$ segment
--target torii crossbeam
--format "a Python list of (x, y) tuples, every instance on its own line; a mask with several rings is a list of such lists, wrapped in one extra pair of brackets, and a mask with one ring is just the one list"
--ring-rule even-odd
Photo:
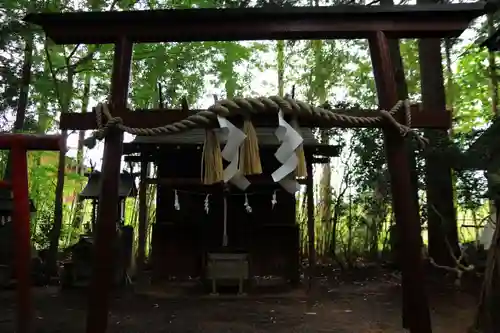
[[(186, 116), (180, 111), (135, 112), (126, 110), (133, 43), (285, 39), (340, 39), (365, 38), (369, 40), (380, 107), (386, 109), (391, 108), (397, 100), (393, 69), (387, 45), (387, 38), (442, 38), (459, 36), (468, 26), (471, 20), (484, 13), (484, 3), (450, 4), (387, 6), (348, 6), (242, 9), (203, 9), (169, 10), (99, 13), (30, 14), (24, 20), (41, 26), (49, 38), (58, 44), (96, 44), (115, 43), (115, 53), (111, 83), (111, 99), (113, 117), (122, 117), (125, 124), (136, 127), (153, 127), (165, 125), (182, 119)], [(391, 129), (384, 129), (385, 140), (389, 169), (391, 173), (391, 186), (396, 222), (400, 227), (403, 247), (406, 262), (403, 266), (403, 288), (408, 307), (415, 318), (409, 324), (412, 333), (431, 333), (429, 310), (423, 283), (423, 269), (421, 259), (420, 225), (418, 208), (412, 200), (408, 157), (404, 139)], [(102, 333), (106, 331), (109, 302), (108, 298), (111, 278), (111, 246), (115, 233), (115, 222), (117, 218), (118, 178), (123, 147), (123, 133), (111, 130), (105, 140), (102, 188), (106, 188), (106, 193), (101, 193), (95, 246), (98, 254), (91, 286), (86, 333)], [(422, 128), (450, 128), (450, 114), (445, 110), (420, 110), (417, 105), (411, 112), (412, 126)], [(64, 129), (90, 129), (96, 127), (95, 114), (62, 114), (60, 127)], [(302, 126), (334, 127), (340, 125), (333, 123), (314, 124), (305, 119), (299, 119)], [(273, 126), (276, 120), (264, 119), (263, 123)], [(397, 117), (404, 124), (404, 116)]]

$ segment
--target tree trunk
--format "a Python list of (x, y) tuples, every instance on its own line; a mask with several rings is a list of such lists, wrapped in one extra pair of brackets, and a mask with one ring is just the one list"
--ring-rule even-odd
[[(157, 186), (148, 186), (147, 191), (147, 210), (148, 214), (147, 219), (149, 221), (156, 221), (156, 209), (154, 205), (155, 200), (157, 197)], [(153, 223), (148, 223), (147, 236), (146, 244), (146, 248), (145, 252), (148, 259), (150, 255), (152, 234), (153, 227)], [(153, 170), (152, 178), (157, 178), (158, 174), (158, 170), (156, 166)]]
[[(494, 216), (495, 228), (488, 253), (486, 268), (479, 304), (476, 315), (474, 325), (475, 332), (482, 332), (487, 333), (500, 332), (500, 319), (498, 315), (498, 310), (500, 306), (500, 215), (497, 208), (500, 207), (500, 201), (490, 202), (490, 211), (492, 216)], [(492, 112), (495, 119), (498, 115), (498, 105), (499, 101), (498, 86), (498, 80), (496, 66), (496, 53), (489, 50), (489, 64), (492, 105)], [(488, 27), (491, 35), (495, 32), (492, 14), (488, 14)]]
[(370, 258), (374, 261), (378, 260), (379, 256), (379, 247), (380, 237), (379, 237), (382, 225), (386, 219), (385, 207), (384, 194), (386, 192), (381, 189), (386, 185), (378, 182), (373, 191), (373, 206), (371, 207), (371, 211), (372, 219), (371, 217), (370, 232), (371, 239), (370, 248)]
[[(19, 95), (13, 131), (16, 132), (22, 131), (24, 126), (29, 97), (29, 93), (31, 80), (31, 70), (33, 62), (33, 36), (31, 32), (28, 32), (25, 38), (24, 60), (22, 68), (19, 91)], [(9, 179), (12, 171), (11, 155), (9, 151), (4, 175), (4, 179)]]
[(16, 117), (14, 125), (14, 130), (18, 131), (23, 129), (26, 113), (28, 102), (30, 85), (31, 81), (31, 71), (33, 60), (33, 37), (31, 33), (28, 33), (25, 39), (24, 61), (22, 69), (21, 85), (19, 93), (19, 98), (17, 108)]
[(285, 42), (281, 40), (280, 40), (275, 43), (277, 43), (276, 47), (277, 59), (276, 58), (277, 64), (278, 86), (278, 95), (280, 96), (284, 96), (284, 86), (285, 64)]
[[(77, 150), (77, 171), (82, 177), (85, 171), (84, 164), (84, 147), (85, 131), (79, 131), (79, 136)], [(78, 192), (74, 200), (76, 200), (72, 223), (71, 224), (73, 229), (77, 229), (81, 228), (83, 217), (84, 201), (79, 199)], [(84, 82), (84, 87), (82, 101), (82, 113), (86, 113), (89, 103), (91, 80), (91, 72), (86, 72)], [(77, 191), (80, 192), (82, 188), (77, 186)]]
[[(444, 40), (445, 45), (444, 50), (445, 48), (446, 78), (446, 89), (447, 109), (451, 110), (452, 116), (454, 115), (455, 91), (454, 87), (453, 74), (451, 54), (452, 52), (452, 40), (448, 38)], [(454, 136), (453, 135), (453, 129), (450, 129), (450, 137)]]
[[(63, 220), (63, 207), (64, 187), (66, 163), (65, 151), (61, 151), (59, 154), (58, 164), (57, 181), (55, 194), (54, 215), (54, 224), (49, 234), (49, 246), (47, 266), (50, 275), (54, 275), (57, 271), (57, 258), (60, 238)], [(59, 103), (61, 107), (61, 112), (69, 112), (71, 102), (73, 95), (73, 81), (75, 72), (72, 67), (68, 66), (67, 80), (64, 84), (64, 91), (58, 88), (59, 84), (56, 85), (57, 94), (59, 97)], [(61, 135), (65, 143), (68, 135), (67, 130), (62, 130)]]
[[(319, 40), (315, 40), (311, 42), (314, 57), (313, 78), (313, 85), (311, 88), (311, 96), (316, 97), (318, 103), (322, 105), (327, 101), (326, 83), (325, 70), (323, 67), (323, 41)], [(320, 209), (320, 221), (323, 223), (330, 223), (332, 215), (331, 184), (331, 168), (329, 163), (325, 163), (322, 168), (322, 172), (320, 182), (320, 201), (321, 205)], [(321, 143), (329, 143), (330, 133), (328, 130), (320, 130), (320, 139)], [(315, 5), (320, 6), (317, 2)]]
[[(500, 318), (498, 315), (498, 309), (500, 305), (500, 224), (499, 220), (500, 214), (496, 215), (496, 226), (488, 253), (486, 268), (480, 299), (473, 327), (475, 332), (490, 333), (500, 332)], [(500, 202), (496, 201), (495, 204), (496, 207), (500, 207)]]
[[(492, 112), (495, 118), (497, 117), (498, 113), (499, 96), (498, 89), (498, 80), (496, 66), (496, 52), (490, 50), (488, 56), (489, 64), (490, 84), (491, 88), (492, 106)], [(493, 14), (489, 13), (487, 19), (488, 28), (490, 35), (494, 34), (496, 31), (493, 19)]]
[(145, 267), (146, 247), (148, 224), (148, 210), (149, 208), (147, 204), (147, 190), (148, 188), (146, 180), (150, 173), (149, 171), (150, 163), (147, 161), (142, 161), (140, 165), (141, 170), (139, 190), (139, 213), (138, 240), (136, 263), (136, 275), (141, 278)]
[[(451, 251), (459, 254), (458, 241), (458, 234), (454, 201), (452, 172), (449, 164), (437, 153), (427, 157), (425, 166), (427, 201), (428, 225), (428, 253), (438, 265), (450, 266), (454, 267), (455, 263)], [(427, 109), (445, 110), (446, 104), (441, 51), (441, 44), (439, 39), (420, 39), (419, 44), (419, 50), (421, 81), (421, 88), (423, 107)], [(449, 136), (446, 130), (438, 130), (426, 129), (424, 134), (433, 142), (449, 142)], [(435, 1), (419, 0), (418, 3), (430, 3)]]
[[(64, 187), (65, 165), (65, 152), (59, 152), (58, 164), (57, 181), (56, 187), (54, 211), (54, 224), (49, 234), (49, 244), (48, 261), (47, 263), (50, 274), (53, 275), (57, 273), (57, 257), (59, 241), (62, 227), (63, 215), (63, 195)], [(67, 138), (67, 131), (63, 130), (60, 135), (66, 140)]]

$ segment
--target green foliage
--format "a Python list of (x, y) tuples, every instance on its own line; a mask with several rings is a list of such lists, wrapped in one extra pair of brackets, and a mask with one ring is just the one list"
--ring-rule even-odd
[[(164, 104), (169, 107), (179, 107), (184, 96), (191, 108), (206, 106), (207, 95), (220, 91), (226, 96), (251, 95), (254, 83), (262, 83), (266, 95), (288, 92), (295, 86), (297, 98), (316, 104), (330, 103), (339, 107), (354, 106), (362, 108), (376, 108), (378, 103), (367, 42), (358, 40), (352, 41), (323, 40), (319, 41), (286, 41), (280, 44), (280, 56), (276, 57), (273, 44), (269, 42), (218, 42), (139, 44), (135, 46), (131, 81), (130, 100), (133, 108), (151, 108), (159, 105), (160, 85)], [(77, 2), (9, 0), (0, 5), (0, 129), (10, 131), (22, 88), (21, 81), (25, 45), (31, 40), (33, 46), (31, 80), (24, 130), (46, 134), (57, 129), (59, 112), (83, 112), (96, 103), (107, 99), (113, 51), (112, 45), (91, 46), (55, 46), (37, 28), (24, 25), (19, 19), (28, 11), (51, 11), (100, 10), (142, 8), (245, 7), (249, 2), (237, 0), (171, 0), (139, 2), (135, 1), (90, 0)], [(322, 200), (330, 203), (331, 220), (323, 221), (319, 213), (316, 220), (317, 244), (325, 249), (325, 253), (346, 250), (361, 253), (369, 249), (368, 243), (377, 242), (377, 248), (383, 248), (391, 218), (389, 195), (375, 201), (373, 194), (388, 183), (382, 133), (377, 129), (323, 131), (317, 134), (324, 140), (343, 145), (343, 154), (333, 170), (332, 187), (329, 191), (321, 191)], [(454, 116), (454, 140), (460, 149), (465, 149), (472, 139), (466, 136), (490, 121), (493, 116), (488, 54), (467, 42), (464, 47), (453, 40), (451, 69), (447, 85), (448, 100), (453, 102)], [(38, 208), (32, 223), (33, 238), (40, 248), (48, 245), (48, 232), (53, 224), (57, 163), (57, 158), (52, 158), (49, 163), (41, 163), (42, 153), (31, 153), (30, 158), (30, 193)], [(74, 229), (75, 199), (86, 179), (74, 171), (78, 161), (68, 159), (64, 193), (64, 219), (61, 239), (64, 244), (71, 243), (79, 234), (81, 227)], [(475, 210), (484, 205), (484, 177), (474, 172), (456, 172), (457, 203), (462, 211)], [(414, 40), (402, 40), (400, 44), (410, 99), (419, 101), (420, 97), (420, 73), (418, 57), (418, 43)], [(127, 224), (137, 225), (137, 203), (130, 199), (127, 204)], [(476, 37), (483, 37), (487, 29), (481, 22), (477, 27)], [(3, 152), (0, 156), (0, 172), (5, 170), (6, 158)], [(277, 1), (274, 5), (287, 6), (299, 3), (295, 1)], [(89, 97), (84, 95), (85, 79), (91, 82)], [(150, 199), (150, 217), (154, 219), (155, 200)], [(89, 208), (84, 206), (84, 221), (89, 219)], [(416, 170), (422, 170), (423, 162), (419, 157)], [(303, 204), (299, 203), (300, 216), (304, 217)], [(276, 70), (284, 71), (279, 83)], [(269, 5), (267, 1), (258, 1), (257, 6)], [(419, 178), (420, 189), (424, 189), (424, 180)], [(307, 4), (320, 5), (321, 1), (311, 1)], [(150, 190), (150, 198), (154, 198), (154, 190)]]
[(480, 126), (484, 126), (493, 116), (491, 101), (491, 89), (489, 85), (488, 59), (488, 53), (484, 50), (479, 50), (475, 45), (468, 45), (463, 53), (458, 60), (456, 73), (454, 77), (454, 84), (452, 93), (454, 97), (455, 105), (457, 112), (455, 130), (458, 133), (468, 133)]
[[(37, 211), (32, 216), (32, 234), (36, 245), (40, 248), (44, 248), (48, 246), (48, 233), (52, 227), (54, 216), (55, 191), (57, 176), (57, 160), (58, 154), (53, 152), (33, 152), (29, 154), (29, 175), (30, 195), (35, 205)], [(72, 199), (75, 194), (75, 190), (79, 188), (87, 179), (69, 170), (65, 176), (65, 183), (64, 196), (66, 204), (64, 208), (67, 216), (71, 214), (71, 209)], [(62, 231), (62, 235), (61, 239), (65, 239), (65, 235), (67, 235), (71, 226), (66, 222)], [(75, 164), (69, 158), (67, 164)]]

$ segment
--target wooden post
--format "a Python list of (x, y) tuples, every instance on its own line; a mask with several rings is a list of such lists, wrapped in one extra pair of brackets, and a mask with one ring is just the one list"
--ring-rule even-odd
[(138, 238), (138, 248), (136, 264), (137, 266), (137, 273), (139, 277), (144, 269), (145, 257), (145, 253), (147, 230), (147, 183), (148, 169), (149, 163), (144, 158), (141, 162), (139, 194), (139, 215)]
[[(388, 46), (392, 65), (394, 69), (394, 76), (397, 92), (398, 90), (398, 99), (408, 99), (408, 88), (405, 76), (403, 62), (401, 56), (399, 39), (388, 39)], [(411, 142), (407, 140), (406, 145), (406, 150), (408, 154), (411, 180), (411, 188), (409, 189), (412, 195), (411, 200), (418, 204), (418, 172), (416, 168), (415, 151), (411, 147)], [(409, 330), (408, 319), (412, 315), (408, 308), (407, 296), (408, 284), (403, 291), (402, 312), (402, 327)], [(394, 248), (391, 249), (391, 252), (395, 253), (395, 259), (400, 265), (401, 261), (400, 259), (402, 252), (398, 248), (399, 244), (394, 244)], [(393, 0), (382, 0), (380, 5), (393, 5)]]
[[(401, 243), (402, 257), (401, 263), (402, 275), (403, 300), (411, 314), (407, 319), (410, 332), (415, 333), (432, 333), (427, 297), (424, 284), (424, 278), (421, 248), (422, 244), (418, 203), (412, 200), (411, 181), (410, 167), (405, 139), (392, 128), (386, 128), (384, 132), (384, 137), (389, 171), (391, 176), (390, 180), (393, 204), (399, 238)], [(398, 100), (398, 93), (386, 35), (382, 32), (378, 32), (369, 39), (370, 49), (380, 108), (391, 109)]]
[(308, 275), (309, 291), (311, 291), (314, 286), (316, 260), (315, 237), (315, 227), (314, 204), (313, 174), (312, 155), (306, 155), (306, 164), (307, 178), (306, 182), (307, 208), (307, 221), (308, 243), (308, 254), (309, 266)]
[[(86, 333), (105, 333), (107, 327), (109, 300), (109, 293), (116, 259), (113, 254), (113, 246), (116, 236), (116, 224), (118, 217), (118, 195), (119, 179), (121, 168), (121, 159), (123, 147), (123, 133), (115, 129), (111, 129), (105, 139), (101, 180), (102, 190), (99, 197), (98, 213), (96, 229), (94, 252), (94, 265), (90, 289), (87, 317)], [(121, 111), (125, 109), (127, 105), (128, 92), (133, 45), (129, 40), (122, 38), (116, 42), (111, 83), (111, 99), (113, 116), (119, 116)]]

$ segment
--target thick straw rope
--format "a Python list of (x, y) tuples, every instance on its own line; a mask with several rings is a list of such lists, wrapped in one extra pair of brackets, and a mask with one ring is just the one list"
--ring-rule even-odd
[[(307, 103), (295, 100), (289, 97), (271, 96), (272, 97), (226, 99), (218, 101), (206, 110), (201, 111), (182, 120), (171, 124), (152, 128), (135, 128), (124, 125), (121, 118), (112, 116), (106, 104), (100, 104), (95, 108), (97, 129), (91, 136), (85, 140), (85, 145), (90, 148), (94, 147), (97, 141), (105, 138), (111, 128), (115, 128), (133, 135), (146, 136), (151, 136), (178, 133), (188, 130), (207, 126), (215, 120), (217, 116), (226, 117), (237, 114), (247, 115), (272, 112), (276, 113), (281, 109), (285, 114), (306, 115), (313, 119), (328, 122), (334, 121), (349, 125), (377, 125), (381, 126), (385, 124), (393, 126), (403, 137), (412, 132), (420, 147), (424, 148), (428, 144), (428, 140), (418, 135), (411, 127), (411, 114), (409, 101), (399, 100), (390, 111), (380, 110), (380, 115), (376, 117), (353, 116), (334, 112), (323, 108), (313, 106)], [(399, 123), (393, 116), (404, 107), (406, 124)], [(104, 124), (103, 117), (107, 120)]]

